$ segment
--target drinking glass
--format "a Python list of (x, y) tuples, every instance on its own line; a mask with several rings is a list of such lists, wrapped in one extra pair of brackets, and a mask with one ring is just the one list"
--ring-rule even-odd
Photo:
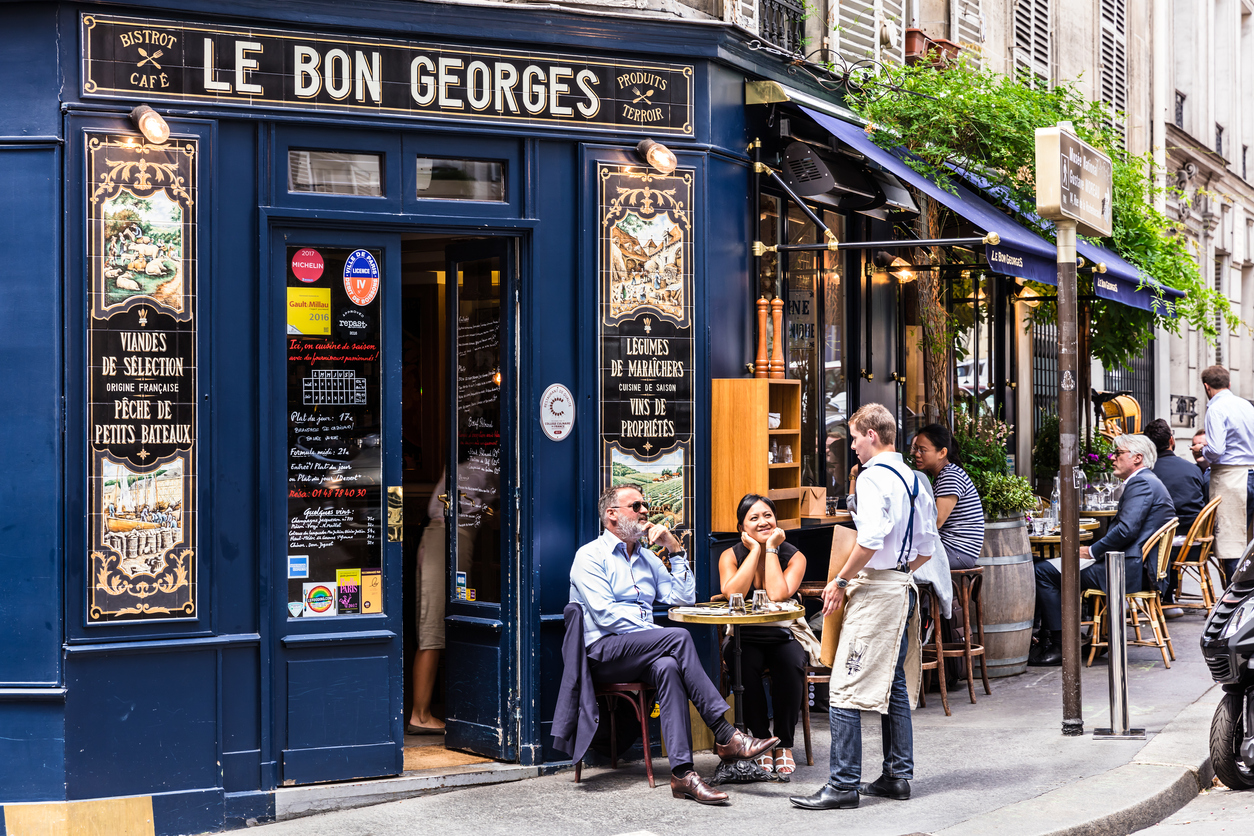
[(729, 611), (732, 615), (742, 615), (746, 614), (746, 607), (743, 593), (732, 593), (729, 597), (729, 601), (728, 605)]
[(793, 459), (791, 445), (787, 444), (782, 446), (782, 463), (792, 463)]
[(752, 608), (753, 612), (758, 613), (764, 612), (768, 609), (769, 599), (765, 589), (755, 589), (753, 595)]

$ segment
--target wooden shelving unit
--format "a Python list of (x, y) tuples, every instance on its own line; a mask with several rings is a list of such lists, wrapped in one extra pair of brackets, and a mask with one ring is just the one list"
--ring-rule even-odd
[[(800, 527), (800, 381), (785, 379), (713, 379), (712, 422), (712, 528), (720, 533), (736, 531), (736, 507), (741, 497), (750, 492), (769, 496), (776, 504), (779, 527), (789, 529)], [(769, 463), (771, 441), (791, 447), (793, 461), (788, 463)], [(768, 429), (768, 413), (780, 413), (780, 428)]]

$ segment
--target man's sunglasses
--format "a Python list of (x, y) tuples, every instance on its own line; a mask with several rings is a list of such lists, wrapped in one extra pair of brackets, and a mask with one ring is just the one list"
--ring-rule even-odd
[(613, 506), (617, 508), (630, 508), (634, 513), (648, 512), (650, 509), (649, 503), (642, 501), (635, 501), (628, 505), (618, 506)]

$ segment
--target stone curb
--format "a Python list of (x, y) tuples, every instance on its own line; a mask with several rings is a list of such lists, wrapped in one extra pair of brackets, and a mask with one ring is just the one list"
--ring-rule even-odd
[(1174, 717), (1128, 764), (1082, 779), (1032, 799), (1011, 804), (936, 832), (933, 836), (1003, 836), (1011, 833), (1017, 836), (1125, 836), (1167, 818), (1194, 799), (1202, 788), (1209, 787), (1213, 773), (1210, 762), (1208, 737), (1210, 720), (1222, 690), (1216, 685)]
[(545, 774), (544, 767), (490, 763), (423, 771), (393, 778), (280, 788), (275, 793), (275, 820), (279, 821), (335, 811), (368, 806), (467, 787), (524, 780)]

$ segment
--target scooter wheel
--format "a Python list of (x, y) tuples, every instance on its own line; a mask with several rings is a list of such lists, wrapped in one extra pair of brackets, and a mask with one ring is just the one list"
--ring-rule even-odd
[(1216, 775), (1223, 784), (1234, 790), (1254, 789), (1254, 771), (1238, 760), (1238, 750), (1245, 735), (1242, 716), (1243, 696), (1236, 693), (1224, 693), (1212, 720), (1209, 740), (1212, 765)]

